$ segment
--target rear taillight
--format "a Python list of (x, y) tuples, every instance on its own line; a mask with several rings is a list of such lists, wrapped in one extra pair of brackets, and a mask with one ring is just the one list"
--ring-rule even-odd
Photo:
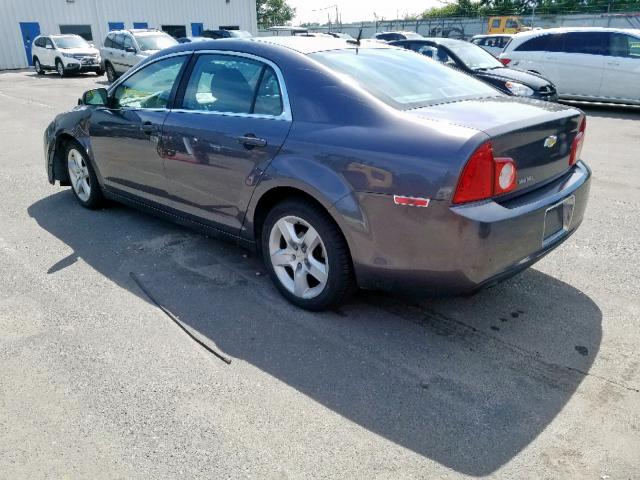
[(516, 188), (517, 168), (512, 158), (494, 158), (491, 142), (486, 142), (473, 153), (465, 166), (459, 179), (457, 187), (453, 197), (453, 203), (458, 204), (486, 199), (512, 191)]
[(502, 64), (506, 66), (509, 65), (509, 64), (512, 60), (508, 58), (504, 57), (499, 59)]
[(572, 166), (579, 160), (581, 154), (582, 146), (583, 146), (586, 127), (586, 117), (583, 117), (577, 134), (572, 143), (570, 152), (569, 161), (569, 165)]

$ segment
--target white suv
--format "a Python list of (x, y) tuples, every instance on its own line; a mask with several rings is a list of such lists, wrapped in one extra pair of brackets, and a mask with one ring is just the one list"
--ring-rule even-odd
[(80, 72), (93, 72), (100, 76), (104, 74), (101, 64), (100, 52), (81, 37), (77, 35), (43, 35), (35, 38), (32, 47), (32, 59), (35, 71), (42, 76), (48, 70), (54, 70), (62, 77), (69, 73)]
[(576, 100), (591, 100), (640, 105), (640, 30), (611, 28), (587, 27), (583, 28), (558, 28), (525, 32), (515, 35), (499, 57), (503, 64), (511, 68), (529, 71), (543, 75), (555, 84), (560, 98)]
[(119, 76), (138, 63), (145, 58), (165, 48), (178, 44), (177, 40), (165, 33), (161, 31), (153, 29), (131, 29), (129, 30), (113, 31), (108, 34), (101, 50), (103, 67), (107, 74), (109, 82), (113, 82)]

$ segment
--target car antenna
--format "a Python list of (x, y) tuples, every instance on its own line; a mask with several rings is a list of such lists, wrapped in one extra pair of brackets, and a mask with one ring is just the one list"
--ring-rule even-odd
[(354, 44), (358, 46), (362, 45), (361, 44), (361, 39), (363, 30), (364, 29), (360, 28), (358, 35), (356, 39), (349, 39), (348, 38), (347, 43)]

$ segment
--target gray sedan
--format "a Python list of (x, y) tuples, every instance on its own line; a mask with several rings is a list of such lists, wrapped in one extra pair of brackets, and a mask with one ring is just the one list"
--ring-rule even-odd
[(81, 206), (99, 209), (106, 198), (132, 205), (206, 232), (224, 237), (259, 251), (274, 282), (285, 297), (300, 307), (318, 310), (339, 306), (357, 287), (415, 289), (431, 294), (470, 292), (492, 284), (525, 269), (567, 239), (582, 222), (589, 190), (590, 170), (579, 158), (585, 129), (585, 116), (577, 109), (539, 101), (512, 98), (479, 81), (415, 53), (381, 44), (323, 38), (276, 37), (247, 40), (219, 40), (178, 45), (146, 59), (108, 88), (87, 91), (74, 110), (57, 116), (44, 133), (48, 181), (70, 186)]

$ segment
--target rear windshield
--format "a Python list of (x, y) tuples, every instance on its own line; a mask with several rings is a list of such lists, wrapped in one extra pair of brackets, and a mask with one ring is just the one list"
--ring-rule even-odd
[(503, 64), (492, 55), (483, 49), (471, 44), (461, 42), (460, 44), (448, 45), (449, 49), (469, 68), (474, 70), (487, 69), (502, 68)]
[(474, 98), (501, 96), (502, 94), (493, 88), (470, 76), (434, 61), (426, 57), (404, 49), (347, 49), (312, 53), (310, 56), (342, 76), (345, 76), (382, 101), (395, 108), (405, 110), (436, 104)]
[(89, 47), (88, 42), (81, 37), (77, 36), (72, 37), (57, 37), (53, 39), (57, 47), (61, 49), (78, 48), (85, 48)]
[(168, 35), (158, 34), (160, 35), (144, 35), (136, 36), (136, 40), (141, 50), (145, 51), (150, 50), (161, 50), (172, 46), (178, 43), (174, 38)]

